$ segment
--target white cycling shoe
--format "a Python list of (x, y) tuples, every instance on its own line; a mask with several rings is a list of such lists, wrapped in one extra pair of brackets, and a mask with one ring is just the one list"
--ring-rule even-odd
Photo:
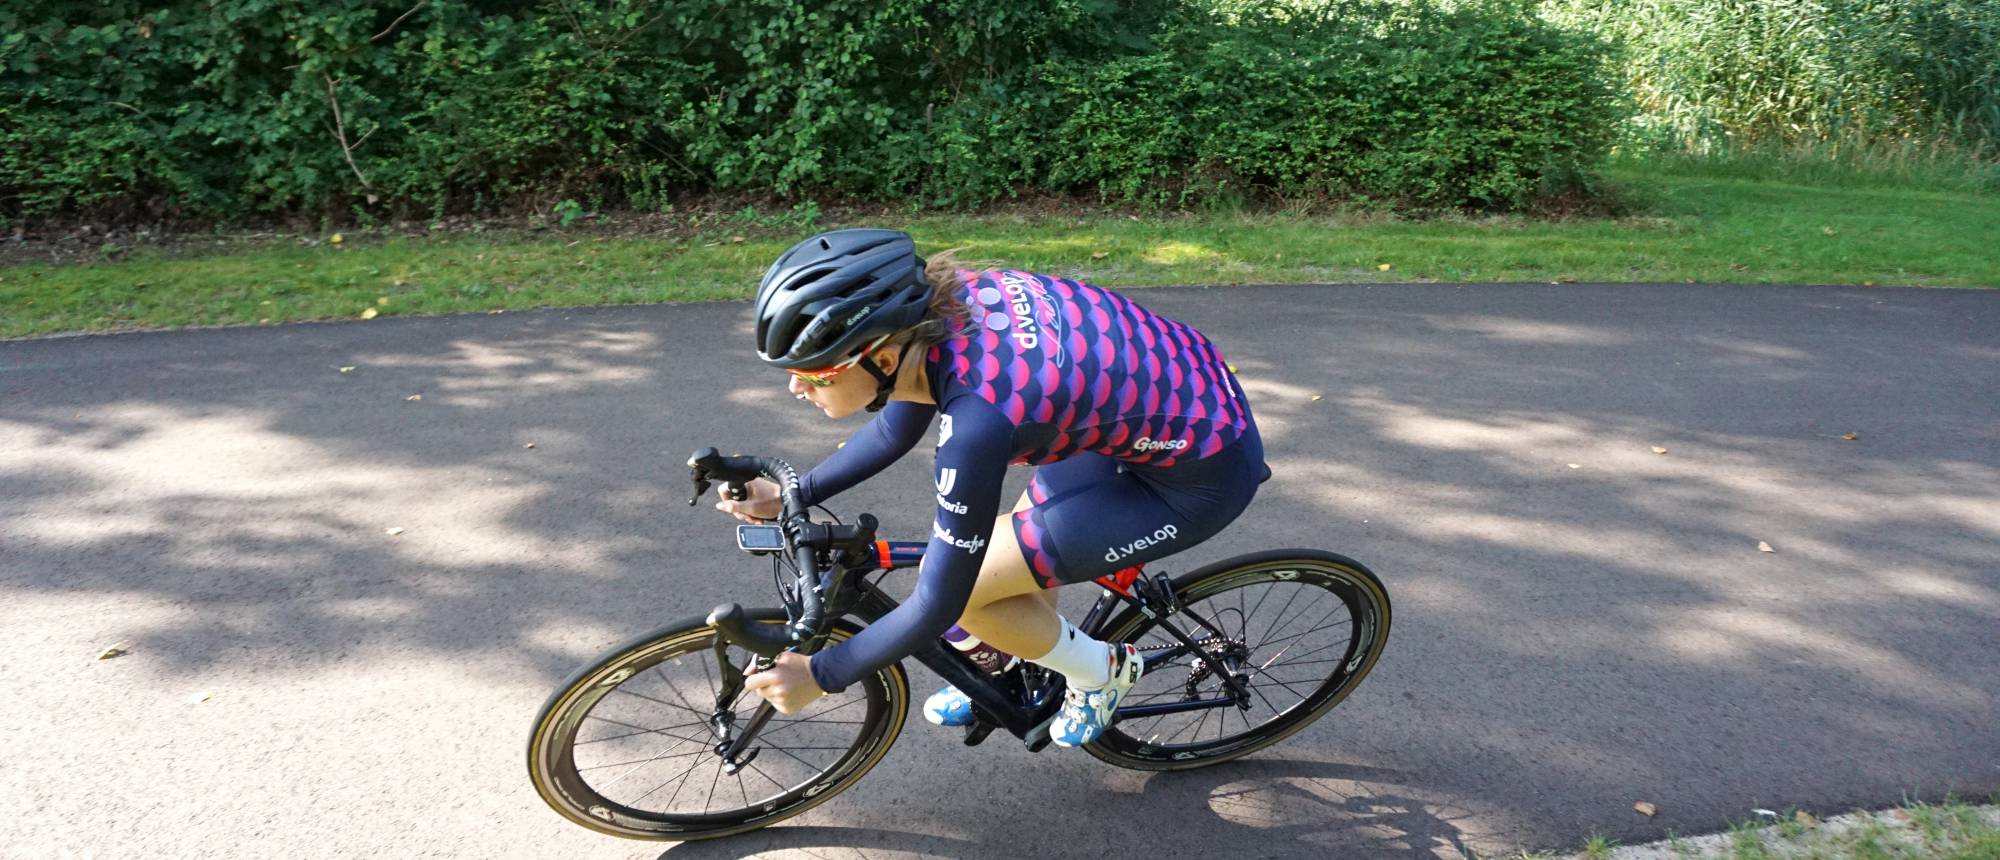
[(973, 707), (969, 698), (954, 686), (946, 686), (930, 696), (926, 701), (924, 708), (924, 716), (930, 722), (936, 725), (948, 727), (961, 727), (970, 725), (974, 722)]
[(1135, 647), (1127, 644), (1114, 644), (1110, 681), (1104, 687), (1092, 689), (1068, 688), (1062, 710), (1050, 726), (1050, 739), (1059, 746), (1076, 747), (1095, 741), (1110, 724), (1119, 704), (1144, 673), (1143, 660)]

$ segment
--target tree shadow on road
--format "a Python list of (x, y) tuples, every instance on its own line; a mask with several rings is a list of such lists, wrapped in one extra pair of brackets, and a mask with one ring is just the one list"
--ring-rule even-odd
[[(1354, 856), (1431, 858), (1475, 856), (1462, 836), (1469, 810), (1405, 794), (1406, 774), (1361, 766), (1267, 759), (1242, 761), (1194, 771), (1143, 775), (1139, 792), (1023, 807), (979, 797), (1005, 788), (967, 783), (957, 794), (972, 805), (985, 805), (990, 814), (926, 820), (918, 826), (935, 830), (942, 819), (954, 825), (949, 835), (887, 827), (778, 826), (729, 839), (678, 844), (658, 856), (673, 859), (784, 856), (787, 851), (816, 857), (829, 848), (867, 857), (902, 856), (1006, 860), (1022, 856), (1020, 833), (1025, 829), (1046, 830), (1069, 838), (1068, 850), (1078, 856), (1173, 856), (1191, 851), (1195, 841), (1239, 857), (1325, 856), (1331, 852)], [(866, 795), (866, 784), (850, 791)]]

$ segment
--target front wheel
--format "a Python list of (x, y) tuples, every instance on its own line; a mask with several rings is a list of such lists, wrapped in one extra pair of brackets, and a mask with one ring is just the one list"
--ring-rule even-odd
[[(1302, 729), (1342, 701), (1372, 669), (1388, 636), (1391, 619), (1390, 602), (1381, 581), (1360, 563), (1331, 552), (1289, 548), (1246, 555), (1220, 561), (1174, 579), (1175, 591), (1188, 612), (1200, 615), (1223, 634), (1219, 637), (1186, 619), (1169, 616), (1200, 648), (1191, 654), (1152, 619), (1129, 607), (1104, 625), (1098, 638), (1136, 645), (1141, 652), (1174, 657), (1161, 663), (1149, 660), (1149, 670), (1120, 704), (1120, 719), (1086, 749), (1101, 760), (1123, 767), (1148, 770), (1188, 769), (1228, 761), (1269, 746)], [(1154, 716), (1126, 717), (1127, 708), (1230, 697), (1220, 673), (1234, 674), (1250, 692), (1248, 702)]]
[[(730, 645), (717, 655), (717, 631), (702, 620), (690, 619), (627, 641), (570, 675), (540, 709), (527, 748), (530, 777), (545, 802), (571, 821), (609, 835), (648, 840), (692, 840), (720, 837), (758, 829), (810, 809), (853, 784), (882, 758), (900, 732), (909, 702), (908, 682), (900, 664), (892, 664), (790, 716), (775, 715), (754, 739), (745, 763), (731, 774), (720, 756), (726, 740), (748, 722), (762, 699), (746, 691), (729, 702), (717, 702), (724, 671), (743, 672), (751, 653)], [(859, 629), (843, 620), (832, 629), (829, 645), (851, 638)], [(784, 623), (782, 612), (753, 613), (761, 623)]]

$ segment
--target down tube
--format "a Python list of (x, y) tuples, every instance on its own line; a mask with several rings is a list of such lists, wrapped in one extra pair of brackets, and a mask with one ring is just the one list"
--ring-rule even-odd
[[(909, 656), (931, 669), (949, 683), (957, 687), (989, 714), (1001, 721), (1001, 726), (1018, 737), (1023, 737), (1036, 726), (1043, 715), (1026, 712), (993, 683), (991, 677), (980, 671), (965, 657), (944, 647), (941, 640), (932, 640)], [(862, 597), (849, 612), (872, 626), (898, 605), (886, 594), (864, 582)]]

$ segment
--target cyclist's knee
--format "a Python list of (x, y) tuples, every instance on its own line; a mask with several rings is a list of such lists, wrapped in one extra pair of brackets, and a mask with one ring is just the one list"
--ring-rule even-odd
[(1003, 516), (997, 522), (968, 603), (968, 611), (1003, 599), (1040, 590), (1014, 537), (1008, 517)]

